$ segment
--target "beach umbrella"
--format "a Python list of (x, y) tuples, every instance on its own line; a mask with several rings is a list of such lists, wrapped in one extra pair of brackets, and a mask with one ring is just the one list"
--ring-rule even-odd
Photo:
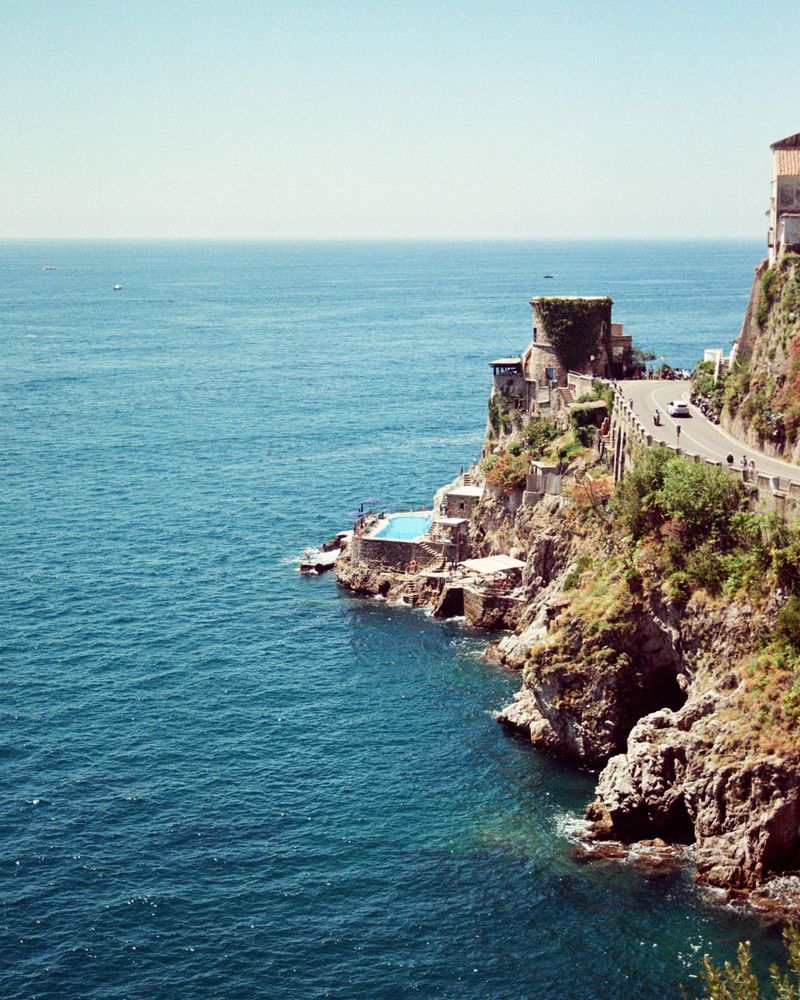
[(357, 520), (364, 517), (365, 511), (352, 511), (348, 513), (348, 517), (354, 520)]

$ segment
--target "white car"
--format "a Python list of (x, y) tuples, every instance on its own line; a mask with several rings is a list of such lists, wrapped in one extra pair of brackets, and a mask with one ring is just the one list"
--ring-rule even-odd
[(667, 412), (669, 416), (676, 417), (688, 417), (690, 414), (688, 403), (682, 400), (672, 400), (667, 403)]

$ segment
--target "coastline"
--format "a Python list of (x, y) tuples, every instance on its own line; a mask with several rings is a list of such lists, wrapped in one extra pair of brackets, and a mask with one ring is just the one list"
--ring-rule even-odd
[[(766, 915), (785, 917), (800, 912), (800, 863), (793, 869), (800, 824), (800, 751), (775, 752), (746, 731), (739, 663), (754, 650), (751, 637), (773, 629), (783, 604), (779, 593), (765, 604), (742, 599), (715, 601), (701, 591), (688, 597), (666, 594), (656, 574), (642, 563), (620, 575), (604, 508), (610, 496), (610, 471), (618, 482), (636, 465), (635, 437), (617, 430), (631, 424), (630, 404), (617, 389), (602, 428), (597, 422), (588, 449), (564, 445), (557, 466), (534, 461), (519, 486), (500, 485), (487, 474), (486, 455), (502, 463), (533, 425), (527, 403), (495, 423), (493, 411), (500, 390), (496, 374), (481, 462), (435, 493), (432, 520), (447, 520), (460, 488), (468, 481), (477, 501), (466, 511), (455, 562), (453, 538), (436, 552), (427, 546), (430, 565), (418, 568), (419, 539), (410, 557), (400, 548), (376, 555), (352, 537), (336, 562), (337, 583), (347, 589), (415, 607), (427, 606), (434, 617), (464, 616), (476, 628), (507, 633), (488, 643), (485, 656), (522, 674), (522, 689), (496, 719), (545, 753), (554, 754), (598, 775), (595, 798), (585, 809), (588, 825), (574, 856), (583, 861), (627, 859), (646, 867), (691, 866), (699, 883), (721, 890), (724, 899)], [(688, 471), (693, 463), (677, 448), (665, 448), (645, 433), (642, 442)], [(519, 562), (520, 571), (480, 575), (493, 558)], [(592, 595), (593, 564), (609, 595), (598, 602)], [(554, 433), (573, 434), (567, 408)], [(603, 400), (602, 383), (588, 381)], [(793, 511), (791, 499), (777, 509)], [(748, 502), (758, 504), (755, 487)]]

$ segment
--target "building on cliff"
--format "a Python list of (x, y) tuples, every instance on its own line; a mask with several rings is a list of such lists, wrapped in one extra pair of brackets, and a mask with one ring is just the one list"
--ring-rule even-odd
[(768, 236), (769, 266), (772, 266), (780, 256), (788, 250), (800, 251), (800, 132), (771, 144), (773, 157)]
[(633, 373), (631, 337), (624, 333), (623, 325), (612, 321), (612, 301), (609, 297), (589, 296), (550, 297), (541, 296), (532, 298), (533, 324), (531, 341), (520, 356), (503, 357), (490, 362), (493, 372), (493, 389), (519, 401), (519, 405), (528, 412), (559, 409), (590, 389), (593, 378), (620, 378)]

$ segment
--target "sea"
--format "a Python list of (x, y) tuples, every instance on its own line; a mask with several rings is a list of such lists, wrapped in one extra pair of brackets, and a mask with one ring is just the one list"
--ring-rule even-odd
[(539, 294), (606, 294), (636, 344), (677, 366), (692, 366), (706, 347), (729, 348), (738, 333), (761, 247), (757, 242), (15, 242), (0, 243), (0, 670), (0, 998), (15, 998), (342, 998), (661, 998), (699, 989), (698, 959), (705, 951), (727, 960), (747, 937), (761, 966), (783, 953), (778, 930), (723, 904), (684, 871), (647, 871), (626, 863), (581, 863), (573, 849), (594, 777), (542, 755), (498, 726), (493, 714), (510, 700), (521, 678), (482, 659), (487, 637), (463, 625), (341, 591), (330, 574), (308, 579), (297, 572), (301, 553), (348, 526), (348, 513), (373, 496), (388, 510), (418, 508), (480, 453), (493, 357), (518, 353), (531, 337), (530, 297)]

